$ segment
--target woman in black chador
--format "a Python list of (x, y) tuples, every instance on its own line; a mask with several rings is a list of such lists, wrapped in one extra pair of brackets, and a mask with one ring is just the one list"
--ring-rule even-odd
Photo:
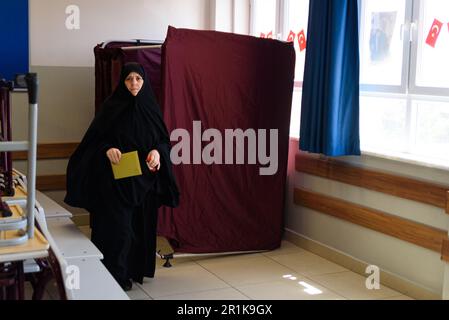
[[(144, 277), (155, 277), (157, 209), (162, 205), (173, 207), (178, 206), (179, 194), (170, 159), (171, 142), (158, 105), (142, 66), (136, 63), (127, 63), (122, 69), (119, 84), (110, 97), (106, 99), (100, 111), (92, 122), (79, 146), (69, 160), (67, 171), (67, 193), (64, 201), (71, 206), (85, 208), (90, 212), (92, 233), (92, 241), (104, 255), (103, 263), (121, 286), (128, 291), (132, 286), (131, 280), (142, 283)], [(142, 175), (114, 180), (111, 163), (117, 164), (120, 160), (122, 153), (136, 151), (137, 149)]]

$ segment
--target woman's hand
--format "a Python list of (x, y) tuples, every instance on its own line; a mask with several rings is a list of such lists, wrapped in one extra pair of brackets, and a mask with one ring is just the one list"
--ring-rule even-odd
[(150, 151), (148, 155), (146, 160), (147, 166), (148, 166), (150, 171), (153, 172), (158, 171), (160, 168), (160, 156), (159, 152), (155, 149), (151, 151)]
[(119, 149), (115, 148), (110, 148), (106, 153), (106, 154), (108, 158), (113, 164), (117, 164), (120, 162), (121, 156), (121, 152)]

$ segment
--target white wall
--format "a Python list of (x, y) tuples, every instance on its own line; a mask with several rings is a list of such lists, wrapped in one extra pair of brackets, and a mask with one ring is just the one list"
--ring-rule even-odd
[[(211, 11), (209, 0), (131, 0), (127, 1), (109, 0), (29, 0), (30, 31), (30, 70), (38, 73), (40, 83), (38, 129), (38, 142), (79, 142), (94, 116), (94, 95), (95, 89), (94, 56), (93, 49), (97, 43), (110, 39), (126, 39), (139, 38), (164, 40), (168, 26), (198, 29), (209, 29)], [(13, 139), (18, 140), (27, 139), (28, 123), (28, 106), (26, 93), (12, 93), (12, 117)], [(41, 160), (37, 164), (38, 175), (64, 174), (67, 160)], [(70, 30), (66, 29), (66, 9), (67, 5), (77, 5), (80, 10), (80, 30)], [(14, 164), (16, 168), (23, 171), (25, 163), (19, 161)]]
[[(109, 0), (30, 0), (29, 5), (30, 29), (30, 67), (33, 72), (37, 72), (40, 80), (40, 96), (38, 138), (38, 142), (76, 142), (80, 140), (92, 118), (94, 113), (94, 56), (93, 49), (97, 43), (110, 39), (129, 39), (138, 38), (164, 40), (168, 26), (202, 29), (208, 29), (210, 17), (209, 0), (131, 0), (127, 1)], [(27, 123), (27, 115), (26, 94), (16, 92), (13, 96), (13, 134), (16, 139), (26, 139)], [(80, 11), (80, 30), (69, 30), (65, 27), (68, 15), (65, 8), (70, 5), (77, 5)]]
[[(145, 39), (164, 40), (168, 25), (180, 28), (208, 29), (210, 17), (209, 0), (114, 0), (30, 0), (29, 8), (30, 12), (30, 40), (31, 66), (94, 66), (93, 48), (96, 44), (109, 39)], [(66, 25), (66, 7), (70, 5), (77, 5), (80, 10), (80, 30), (67, 30)]]

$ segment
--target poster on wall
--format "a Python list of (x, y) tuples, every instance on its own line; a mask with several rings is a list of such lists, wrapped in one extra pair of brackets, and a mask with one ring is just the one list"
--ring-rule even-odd
[(370, 47), (370, 53), (371, 61), (376, 62), (382, 61), (386, 59), (390, 56), (390, 46), (393, 36), (396, 24), (397, 12), (373, 12), (371, 19)]
[(0, 12), (1, 35), (0, 38), (0, 79), (13, 80), (18, 73), (25, 73), (29, 71), (29, 45), (28, 38), (29, 30), (28, 7), (28, 0), (3, 0)]

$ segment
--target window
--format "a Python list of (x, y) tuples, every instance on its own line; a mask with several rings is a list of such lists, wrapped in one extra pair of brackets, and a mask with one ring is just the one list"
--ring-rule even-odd
[(251, 35), (259, 37), (270, 38), (286, 41), (292, 41), (296, 52), (295, 85), (293, 96), (290, 136), (295, 137), (299, 137), (300, 112), (301, 100), (301, 90), (304, 73), (304, 69), (308, 20), (309, 0), (251, 0), (251, 24), (250, 31)]
[[(361, 65), (360, 82), (360, 124), (361, 146), (363, 153), (390, 156), (434, 164), (448, 163), (449, 155), (449, 65), (446, 61), (449, 50), (449, 0), (359, 0), (360, 20), (360, 61)], [(251, 34), (255, 36), (270, 37), (286, 41), (294, 41), (296, 56), (295, 85), (293, 100), (290, 136), (299, 137), (300, 112), (302, 80), (304, 72), (305, 49), (298, 40), (298, 35), (303, 31), (307, 35), (309, 0), (251, 0)]]
[(429, 163), (440, 164), (449, 160), (449, 76), (449, 64), (444, 61), (449, 52), (449, 2), (441, 0), (360, 0), (360, 38), (361, 84), (360, 115), (361, 147), (363, 152), (387, 155)]
[(252, 19), (252, 27), (251, 34), (255, 36), (259, 36), (265, 38), (277, 38), (277, 0), (255, 0), (252, 4), (252, 15), (255, 19)]
[(438, 0), (421, 0), (414, 3), (415, 12), (413, 17), (417, 33), (417, 41), (412, 42), (412, 58), (416, 61), (411, 68), (413, 81), (412, 86), (412, 90), (418, 93), (440, 94), (449, 95), (449, 77), (447, 76), (449, 71), (449, 65), (447, 62), (447, 58), (449, 51), (449, 2)]
[(367, 88), (373, 89), (373, 88), (385, 85), (390, 86), (390, 91), (399, 91), (404, 89), (406, 78), (406, 67), (407, 43), (402, 39), (404, 32), (404, 26), (406, 22), (406, 0), (397, 0), (393, 1), (385, 0), (381, 0), (373, 1), (369, 0), (362, 2), (361, 15), (361, 37), (360, 42), (361, 62), (360, 81)]

